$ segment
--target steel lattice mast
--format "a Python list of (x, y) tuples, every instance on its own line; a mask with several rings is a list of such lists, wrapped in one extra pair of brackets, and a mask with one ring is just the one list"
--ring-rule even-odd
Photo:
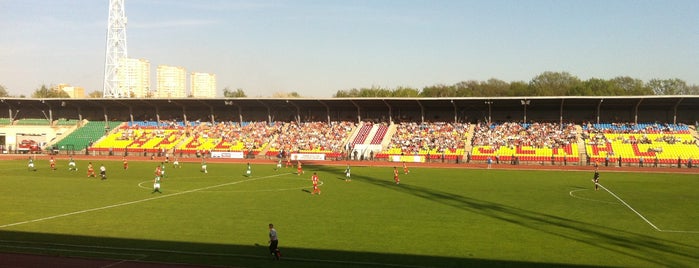
[(125, 15), (124, 4), (124, 0), (109, 0), (109, 14), (106, 44), (105, 67), (103, 90), (103, 98), (117, 98), (128, 97), (128, 94), (119, 86), (118, 79), (118, 73), (119, 65), (121, 60), (127, 58), (127, 52), (126, 31), (127, 19)]

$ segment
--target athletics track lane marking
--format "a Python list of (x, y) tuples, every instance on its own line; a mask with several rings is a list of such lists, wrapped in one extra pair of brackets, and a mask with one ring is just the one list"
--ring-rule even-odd
[(31, 223), (49, 220), (59, 218), (91, 212), (113, 208), (118, 207), (140, 203), (159, 199), (163, 198), (176, 196), (195, 192), (202, 191), (225, 186), (238, 184), (240, 183), (285, 175), (293, 173), (283, 173), (269, 176), (254, 178), (238, 181), (216, 185), (199, 188), (165, 195), (154, 197), (133, 201), (127, 202), (106, 206), (83, 210), (66, 213), (42, 218), (7, 224), (3, 225), (0, 225), (0, 228), (4, 228), (9, 227)]
[(647, 223), (654, 229), (657, 231), (662, 232), (684, 233), (688, 233), (699, 234), (699, 231), (695, 231), (675, 230), (664, 230), (659, 228), (645, 217), (627, 203), (614, 193), (606, 188), (602, 184), (596, 183), (598, 185), (618, 200), (632, 211)]

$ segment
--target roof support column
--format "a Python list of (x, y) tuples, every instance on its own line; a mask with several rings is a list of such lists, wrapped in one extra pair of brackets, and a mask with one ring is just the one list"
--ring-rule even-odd
[[(50, 123), (48, 124), (52, 124), (53, 122), (52, 109), (51, 105), (43, 100), (41, 100), (41, 103), (43, 103), (48, 107), (48, 111), (49, 113), (47, 117), (46, 114), (43, 115), (48, 118), (46, 119), (49, 120)], [(43, 114), (43, 109), (42, 112)]]
[(14, 122), (14, 118), (12, 109), (13, 107), (8, 103), (10, 102), (6, 102), (5, 99), (1, 99), (3, 100), (0, 100), (0, 102), (4, 103), (8, 105), (8, 116), (12, 122), (13, 120)]
[(416, 101), (420, 107), (421, 109), (421, 123), (424, 123), (424, 107), (420, 101), (420, 100), (415, 99), (417, 100)]
[(562, 125), (563, 125), (563, 108), (565, 99), (561, 99), (560, 109), (559, 116), (559, 124)]
[(489, 127), (492, 123), (492, 119), (491, 117), (492, 111), (491, 107), (493, 103), (491, 100), (488, 100), (484, 103), (488, 105), (488, 125)]
[(458, 113), (457, 109), (458, 111), (456, 104), (453, 100), (450, 100), (450, 102), (452, 105), (454, 109), (454, 122), (455, 124), (458, 123)]
[(106, 106), (103, 106), (103, 114), (105, 122), (105, 128), (106, 130), (109, 126), (108, 122), (109, 120), (107, 113), (107, 110)]
[[(292, 101), (286, 100), (286, 102), (290, 104), (296, 108), (296, 114), (295, 119), (298, 125), (300, 125), (301, 124), (300, 119), (300, 110), (299, 106), (298, 106), (294, 103)], [(270, 122), (271, 124), (271, 121)]]
[(360, 105), (357, 105), (355, 101), (351, 100), (350, 101), (357, 109), (357, 122), (358, 124), (361, 123), (361, 110), (359, 106)]
[(385, 99), (381, 99), (388, 108), (389, 122), (389, 124), (393, 123), (392, 118), (392, 108)]
[(673, 124), (677, 124), (676, 119), (677, 121), (677, 109), (679, 105), (683, 100), (683, 98), (680, 98), (674, 106), (673, 109)]
[(157, 126), (160, 127), (161, 125), (160, 113), (159, 108), (156, 104), (155, 108), (156, 116)]
[(330, 125), (331, 121), (330, 113), (330, 109), (328, 105), (322, 101), (320, 100), (317, 101), (322, 104), (322, 105), (326, 107), (327, 121), (328, 125)]
[(634, 124), (638, 124), (638, 108), (642, 102), (643, 100), (643, 98), (641, 98), (636, 104), (634, 110)]
[(603, 103), (604, 99), (600, 99), (597, 106), (596, 119), (596, 123), (599, 124), (600, 122), (600, 112), (601, 104)]
[(82, 111), (80, 106), (78, 106), (77, 109), (79, 120), (78, 126), (79, 125), (81, 128), (83, 125), (83, 118)]
[(226, 100), (225, 102), (224, 100), (224, 105), (229, 106), (236, 106), (238, 108), (239, 116), (239, 122), (242, 127), (243, 120), (242, 113), (242, 108), (234, 103), (234, 102), (230, 100)]
[(210, 114), (211, 124), (214, 125), (216, 121), (215, 120), (215, 112), (213, 106), (209, 106), (210, 110)]
[[(269, 106), (263, 102), (259, 100), (256, 101), (258, 102), (267, 108), (268, 124), (271, 124), (272, 123), (271, 110)], [(241, 124), (242, 126), (242, 121)]]

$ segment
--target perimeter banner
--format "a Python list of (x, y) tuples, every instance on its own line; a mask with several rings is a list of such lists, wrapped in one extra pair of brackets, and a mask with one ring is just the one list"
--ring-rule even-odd
[(401, 162), (418, 163), (425, 162), (425, 157), (423, 156), (406, 156), (396, 155), (392, 155), (388, 158), (393, 162)]
[(238, 159), (242, 159), (245, 157), (244, 156), (243, 152), (211, 152), (211, 158), (225, 158)]
[(299, 153), (291, 153), (290, 158), (292, 160), (325, 160), (325, 154), (315, 154), (307, 153), (309, 154)]

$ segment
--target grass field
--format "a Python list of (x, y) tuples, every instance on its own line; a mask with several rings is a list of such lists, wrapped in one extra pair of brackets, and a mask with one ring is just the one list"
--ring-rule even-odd
[[(65, 161), (59, 162), (57, 171), (49, 171), (47, 161), (38, 161), (38, 172), (27, 171), (25, 161), (1, 161), (0, 166), (0, 252), (26, 252), (111, 259), (244, 267), (415, 267), (550, 266), (690, 267), (699, 264), (699, 175), (603, 172), (600, 180), (605, 190), (594, 191), (591, 172), (557, 171), (532, 171), (412, 168), (409, 175), (401, 175), (401, 185), (392, 182), (392, 167), (352, 167), (352, 182), (344, 182), (343, 166), (305, 166), (305, 175), (297, 176), (292, 169), (273, 170), (274, 165), (252, 165), (253, 177), (244, 177), (245, 165), (209, 163), (209, 174), (200, 173), (198, 163), (185, 163), (182, 169), (167, 168), (161, 194), (151, 193), (154, 162), (131, 162), (129, 170), (122, 170), (120, 162), (104, 162), (108, 169), (108, 180), (85, 177), (86, 161), (78, 161), (79, 172), (68, 172)], [(267, 223), (274, 223), (278, 230), (283, 260), (276, 263), (267, 254)], [(322, 195), (310, 195), (312, 172), (318, 172), (321, 182)]]

